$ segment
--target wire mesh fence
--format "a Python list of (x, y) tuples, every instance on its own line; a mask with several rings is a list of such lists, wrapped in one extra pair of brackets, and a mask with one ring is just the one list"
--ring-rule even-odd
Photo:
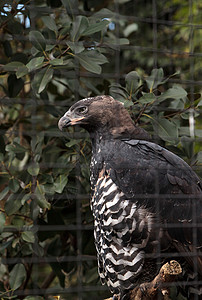
[[(73, 103), (83, 98), (99, 95), (110, 95), (124, 103), (136, 125), (148, 131), (151, 136), (151, 140), (165, 147), (185, 160), (200, 177), (202, 173), (201, 165), (202, 161), (201, 148), (202, 129), (201, 124), (201, 77), (202, 55), (200, 40), (202, 36), (201, 13), (201, 2), (194, 0), (184, 0), (162, 1), (152, 0), (136, 1), (118, 0), (110, 1), (38, 0), (23, 1), (1, 1), (0, 6), (0, 62), (0, 101), (1, 105), (0, 146), (1, 165), (0, 210), (1, 240), (0, 249), (1, 254), (0, 267), (0, 295), (2, 299), (54, 299), (58, 296), (62, 299), (103, 299), (111, 296), (107, 285), (101, 285), (97, 269), (97, 255), (94, 244), (93, 218), (89, 203), (91, 197), (89, 164), (91, 155), (91, 144), (88, 133), (81, 128), (71, 127), (65, 132), (60, 132), (57, 124), (59, 119), (70, 107)], [(183, 272), (187, 271), (182, 258), (193, 257), (193, 267), (188, 279), (182, 278), (172, 284), (171, 299), (202, 299), (201, 289), (200, 265), (197, 259), (197, 239), (202, 225), (197, 218), (201, 205), (195, 206), (196, 196), (182, 194), (182, 199), (193, 198), (193, 208), (192, 223), (183, 224), (187, 231), (192, 230), (192, 252), (186, 250), (158, 253), (157, 264), (162, 265), (162, 258), (179, 260), (182, 264)], [(164, 201), (166, 206), (166, 194), (162, 195), (156, 194), (148, 197), (156, 207)], [(175, 223), (166, 224), (167, 229), (178, 229), (177, 219)], [(157, 174), (157, 192), (160, 187)], [(189, 294), (187, 287), (191, 287), (193, 293)], [(151, 258), (151, 253), (145, 253), (146, 257)], [(139, 194), (138, 199), (148, 196)]]

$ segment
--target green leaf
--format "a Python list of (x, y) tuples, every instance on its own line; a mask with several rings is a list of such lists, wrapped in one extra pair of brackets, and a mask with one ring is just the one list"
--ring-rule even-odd
[(161, 95), (157, 97), (159, 102), (163, 101), (167, 99), (177, 99), (175, 100), (181, 99), (185, 99), (186, 95), (187, 97), (187, 93), (181, 86), (177, 85), (174, 85), (173, 87), (169, 89), (165, 92), (161, 94)]
[(29, 166), (27, 170), (29, 174), (33, 176), (37, 176), (39, 174), (40, 168), (38, 163), (36, 162), (34, 162), (30, 165), (32, 166)]
[(183, 110), (184, 108), (184, 103), (182, 99), (174, 99), (174, 100), (170, 102), (169, 108), (171, 108), (173, 110)]
[(59, 193), (63, 193), (62, 192), (66, 185), (68, 180), (67, 179), (67, 175), (63, 174), (64, 175), (60, 175), (56, 180), (54, 184), (55, 190), (55, 192)]
[(98, 279), (99, 277), (97, 269), (97, 267), (96, 267), (89, 269), (86, 273), (85, 275), (86, 279), (86, 283), (88, 284)]
[(51, 30), (55, 32), (57, 32), (57, 27), (53, 18), (49, 16), (44, 16), (41, 18), (45, 26), (47, 27)]
[(62, 3), (66, 9), (67, 13), (68, 14), (73, 16), (75, 15), (75, 11), (77, 11), (79, 6), (78, 0), (61, 0)]
[(18, 181), (14, 178), (11, 178), (9, 181), (9, 182), (8, 186), (10, 190), (14, 193), (16, 193), (18, 190), (20, 186)]
[(13, 214), (18, 211), (21, 206), (21, 203), (22, 193), (17, 193), (19, 194), (11, 194), (7, 200), (5, 204), (5, 211), (7, 214), (9, 216)]
[(89, 24), (89, 22), (87, 18), (87, 17), (79, 15), (80, 16), (76, 16), (75, 20), (72, 25), (72, 28), (70, 32), (71, 38), (73, 42), (76, 41), (80, 40), (79, 39), (85, 31)]
[(199, 151), (197, 154), (197, 161), (201, 166), (202, 162), (202, 151)]
[(15, 151), (14, 149), (15, 153), (25, 153), (27, 150), (22, 146), (16, 142), (13, 142), (13, 144)]
[(51, 206), (49, 202), (46, 200), (45, 195), (45, 191), (43, 185), (37, 184), (37, 186), (35, 190), (35, 194), (37, 201), (38, 205), (42, 208), (46, 208), (50, 209), (50, 205)]
[(5, 65), (4, 66), (4, 70), (10, 72), (16, 72), (17, 79), (23, 76), (28, 73), (28, 71), (26, 67), (22, 62), (17, 61), (13, 61)]
[(49, 44), (49, 46), (47, 43), (46, 47), (46, 51), (51, 51), (54, 47), (55, 49), (55, 45), (53, 45)]
[(111, 35), (109, 34), (111, 33), (108, 33), (109, 37), (104, 37), (103, 39), (103, 43), (108, 46), (108, 47), (117, 50), (115, 49), (119, 50), (121, 45), (125, 45), (129, 44), (129, 40), (125, 38), (115, 38), (115, 36)]
[(53, 184), (44, 184), (44, 189), (45, 193), (49, 198), (50, 195), (54, 195), (55, 193), (55, 188)]
[(65, 146), (69, 148), (70, 148), (75, 145), (76, 145), (80, 144), (78, 143), (82, 141), (79, 139), (71, 139), (69, 142), (65, 143)]
[(41, 79), (39, 83), (38, 93), (41, 93), (46, 87), (46, 86), (51, 80), (53, 76), (53, 69), (49, 67), (45, 68), (47, 69), (42, 70), (38, 73), (40, 73), (40, 79)]
[(83, 41), (74, 42), (68, 41), (65, 43), (70, 47), (72, 51), (76, 54), (80, 53), (85, 50), (85, 48), (83, 44)]
[(181, 137), (181, 143), (185, 153), (186, 153), (186, 156), (191, 159), (193, 157), (194, 153), (194, 143), (192, 139), (193, 138), (186, 137), (188, 136), (185, 136)]
[(41, 152), (42, 145), (44, 140), (44, 134), (45, 133), (41, 132), (36, 136), (33, 136), (31, 142), (31, 146), (32, 152), (34, 152), (36, 154), (40, 154)]
[(88, 165), (82, 164), (81, 167), (81, 172), (82, 176), (88, 180), (88, 179), (90, 176), (90, 168), (89, 170)]
[(103, 8), (97, 12), (93, 15), (94, 18), (99, 20), (105, 18), (110, 18), (108, 19), (116, 18), (117, 14), (116, 16), (116, 13), (106, 8)]
[[(0, 264), (0, 278), (4, 278), (3, 277), (7, 271), (7, 269), (5, 265), (1, 263)], [(2, 300), (3, 300), (3, 299), (2, 298)]]
[(135, 71), (132, 71), (126, 75), (125, 79), (126, 83), (126, 87), (130, 95), (132, 95), (136, 90), (139, 86), (140, 82), (140, 78), (139, 74)]
[(185, 112), (180, 114), (180, 117), (186, 120), (187, 120), (189, 119), (190, 121), (190, 117), (193, 118), (197, 118), (199, 116), (199, 112), (196, 110), (188, 109), (190, 110), (188, 110)]
[(45, 71), (44, 69), (40, 70), (39, 72), (35, 73), (33, 80), (31, 81), (31, 85), (33, 92), (38, 93), (38, 91), (42, 78), (43, 75)]
[(6, 151), (8, 152), (21, 153), (25, 153), (26, 151), (26, 149), (22, 146), (19, 144), (15, 142), (12, 143), (14, 144), (10, 144), (6, 145)]
[(44, 57), (37, 57), (32, 59), (27, 63), (26, 67), (28, 68), (29, 72), (30, 72), (39, 68), (43, 65)]
[(120, 84), (114, 83), (110, 86), (110, 93), (112, 90), (112, 92), (116, 94), (116, 93), (124, 97), (125, 98), (127, 98), (127, 92)]
[(18, 79), (24, 76), (25, 75), (27, 75), (29, 71), (27, 67), (25, 65), (23, 66), (18, 68), (17, 73), (16, 71), (16, 75), (17, 79)]
[(180, 71), (178, 71), (170, 75), (161, 82), (161, 84), (165, 84), (169, 79), (176, 76), (180, 74)]
[(124, 38), (120, 38), (118, 39), (117, 40), (117, 44), (121, 46), (122, 45), (128, 45), (130, 43), (128, 39)]
[(9, 239), (7, 242), (1, 242), (0, 247), (0, 253), (1, 253), (6, 249), (12, 244), (14, 238)]
[(12, 290), (15, 290), (19, 288), (22, 284), (26, 278), (26, 272), (25, 268), (23, 264), (19, 264), (15, 265), (10, 273), (9, 283)]
[(93, 73), (100, 74), (102, 69), (101, 70), (100, 64), (104, 64), (104, 63), (108, 62), (107, 58), (102, 54), (96, 51), (92, 51), (94, 50), (83, 53), (85, 52), (83, 52), (77, 55), (75, 55), (79, 60), (80, 64), (87, 70)]
[(33, 232), (31, 231), (26, 231), (22, 232), (21, 236), (23, 240), (29, 243), (34, 243), (35, 241), (35, 237)]
[(43, 52), (44, 50), (45, 52), (46, 46), (46, 42), (44, 36), (38, 31), (31, 31), (29, 34), (29, 39), (30, 41), (36, 49)]
[(160, 136), (162, 140), (167, 141), (171, 143), (175, 144), (177, 139), (178, 139), (178, 127), (172, 122), (164, 118), (157, 120), (157, 126), (158, 126), (155, 130), (159, 136)]
[(164, 75), (164, 73), (162, 68), (158, 68), (160, 69), (153, 69), (150, 76), (148, 76), (145, 80), (150, 91), (153, 91), (160, 83), (161, 85)]
[(5, 71), (10, 71), (8, 72), (12, 71), (16, 71), (15, 72), (20, 68), (21, 68), (25, 66), (22, 62), (16, 61), (14, 61), (9, 63), (5, 65), (3, 66), (5, 67), (3, 67)]
[(5, 189), (3, 189), (0, 193), (0, 200), (4, 200), (4, 199), (8, 193), (9, 191), (9, 187), (7, 187), (9, 186), (5, 187)]
[(198, 107), (202, 106), (202, 98), (197, 105), (197, 107)]
[(87, 71), (98, 74), (101, 74), (102, 68), (97, 64), (91, 61), (91, 60), (87, 55), (83, 55), (78, 57), (80, 63)]
[(60, 58), (56, 58), (52, 60), (50, 60), (50, 64), (53, 65), (63, 65), (64, 62), (62, 58), (58, 59)]
[(138, 103), (139, 101), (142, 105), (143, 104), (153, 103), (157, 98), (153, 93), (144, 93), (142, 97), (138, 99)]
[(0, 231), (1, 233), (5, 224), (6, 218), (4, 213), (0, 211)]
[(93, 24), (89, 25), (86, 29), (82, 34), (82, 36), (90, 35), (103, 30), (110, 22), (107, 20), (103, 20), (103, 21)]
[[(14, 248), (15, 249), (18, 244), (19, 246), (19, 241), (20, 241), (19, 237), (18, 237), (14, 239), (12, 243), (12, 248)], [(22, 223), (22, 224), (19, 225), (19, 223), (15, 224), (17, 223), (14, 222), (13, 226), (14, 224), (17, 228), (19, 226), (20, 227), (24, 225), (24, 223), (21, 219)], [(15, 218), (14, 219), (15, 221)]]
[(27, 201), (30, 199), (31, 195), (29, 194), (25, 194), (21, 200), (21, 204), (24, 205), (26, 202)]
[(195, 129), (195, 135), (198, 137), (202, 138), (202, 129)]
[(38, 243), (33, 243), (32, 246), (32, 248), (35, 254), (40, 257), (44, 256), (44, 248)]

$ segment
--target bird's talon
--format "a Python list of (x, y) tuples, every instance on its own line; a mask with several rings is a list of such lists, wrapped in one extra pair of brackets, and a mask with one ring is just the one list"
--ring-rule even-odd
[(140, 288), (141, 291), (144, 296), (146, 296), (147, 292), (146, 294), (147, 288), (145, 283), (142, 283), (139, 288)]

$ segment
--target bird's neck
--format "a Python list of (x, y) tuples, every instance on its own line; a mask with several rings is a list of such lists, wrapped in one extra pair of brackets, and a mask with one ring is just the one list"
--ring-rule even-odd
[[(109, 114), (107, 117), (107, 123), (105, 120), (105, 115), (103, 115), (103, 123), (101, 119), (97, 124), (96, 122), (95, 127), (87, 128), (90, 134), (93, 146), (101, 143), (101, 141), (117, 139), (131, 139), (150, 140), (150, 137), (148, 133), (143, 129), (141, 127), (135, 126), (128, 112), (123, 107), (119, 105), (116, 109), (116, 119), (112, 114), (109, 118)], [(108, 112), (106, 110), (106, 116)]]
[(90, 132), (90, 135), (92, 142), (93, 145), (99, 144), (103, 141), (107, 140), (107, 141), (115, 139), (132, 139), (145, 140), (150, 141), (151, 139), (150, 135), (143, 128), (136, 126), (135, 126), (132, 121), (130, 124), (117, 124), (117, 126), (108, 126), (96, 129), (95, 131)]

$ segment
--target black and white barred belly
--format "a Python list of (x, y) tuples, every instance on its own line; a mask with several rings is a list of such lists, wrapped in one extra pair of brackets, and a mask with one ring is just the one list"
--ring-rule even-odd
[(150, 237), (150, 233), (152, 229), (153, 217), (146, 209), (137, 206), (137, 204), (131, 200), (127, 200), (125, 196), (107, 174), (101, 174), (94, 188), (94, 194), (92, 198), (91, 207), (94, 217), (94, 231), (95, 243), (98, 255), (98, 267), (99, 273), (102, 283), (107, 283), (113, 293), (118, 293), (122, 290), (127, 290), (133, 287), (135, 282), (137, 282), (137, 277), (141, 272), (144, 264), (145, 248), (148, 244)]

